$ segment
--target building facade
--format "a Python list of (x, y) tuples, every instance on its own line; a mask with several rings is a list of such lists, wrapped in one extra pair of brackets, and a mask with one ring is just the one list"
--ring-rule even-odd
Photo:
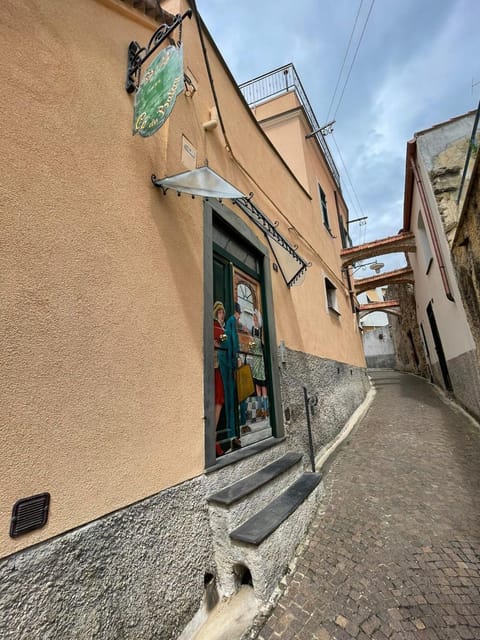
[[(4, 241), (2, 256), (2, 447), (0, 453), (0, 629), (2, 638), (176, 638), (202, 607), (206, 586), (214, 582), (219, 597), (232, 595), (241, 583), (251, 581), (258, 602), (266, 602), (304, 534), (322, 487), (314, 483), (295, 513), (259, 544), (236, 540), (229, 535), (295, 481), (310, 483), (309, 461), (337, 435), (369, 390), (360, 333), (348, 281), (339, 257), (349, 220), (339, 181), (322, 134), (311, 137), (313, 120), (298, 78), (279, 96), (266, 96), (249, 107), (192, 4), (182, 1), (129, 3), (121, 0), (92, 0), (16, 3), (8, 0), (2, 11), (3, 74), (4, 99), (1, 215)], [(171, 36), (158, 47), (158, 53), (182, 49), (184, 75), (165, 98), (172, 113), (155, 135), (143, 137), (144, 115), (134, 114), (136, 95), (125, 90), (127, 51), (131, 41), (146, 45), (160, 24), (172, 25)], [(292, 464), (273, 486), (260, 487), (253, 502), (243, 498), (237, 511), (211, 499), (221, 490), (281, 459)], [(237, 367), (249, 364), (255, 383), (242, 401)], [(316, 406), (309, 439), (306, 410), (312, 397)], [(147, 76), (153, 56), (141, 67), (140, 82)]]
[(456, 199), (460, 185), (462, 171), (476, 112), (471, 112), (415, 134), (414, 138), (407, 146), (404, 216), (404, 231), (413, 231), (416, 238), (416, 252), (407, 254), (414, 273), (416, 312), (426, 356), (433, 380), (453, 395), (468, 410), (476, 416), (480, 416), (480, 381), (477, 349), (465, 310), (452, 259), (451, 248), (458, 220), (458, 206)]

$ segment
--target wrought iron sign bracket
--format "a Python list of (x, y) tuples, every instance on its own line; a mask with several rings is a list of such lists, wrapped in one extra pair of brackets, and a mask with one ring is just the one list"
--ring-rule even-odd
[(253, 192), (248, 198), (236, 199), (232, 201), (237, 204), (264, 233), (267, 237), (272, 239), (277, 243), (295, 259), (299, 266), (298, 270), (290, 280), (286, 279), (282, 270), (282, 275), (284, 276), (286, 283), (289, 288), (297, 282), (311, 264), (306, 262), (303, 258), (300, 257), (296, 251), (296, 247), (292, 246), (281, 234), (277, 229), (278, 221), (272, 222), (251, 202), (253, 196)]
[(170, 35), (177, 27), (181, 26), (184, 19), (192, 17), (192, 10), (190, 9), (183, 14), (177, 14), (173, 19), (171, 24), (163, 24), (155, 31), (146, 47), (141, 47), (136, 41), (132, 41), (128, 48), (127, 69), (125, 86), (127, 93), (131, 94), (137, 90), (141, 66), (158, 48)]

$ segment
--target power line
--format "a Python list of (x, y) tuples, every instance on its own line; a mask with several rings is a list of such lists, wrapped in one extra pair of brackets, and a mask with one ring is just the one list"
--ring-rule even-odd
[(368, 14), (365, 21), (363, 29), (358, 42), (357, 47), (348, 72), (347, 77), (344, 84), (341, 95), (336, 108), (333, 118), (334, 120), (337, 113), (343, 98), (347, 84), (351, 74), (362, 40), (372, 11), (375, 1), (376, 0), (372, 0)]
[(325, 119), (326, 122), (329, 121), (329, 117), (337, 91), (349, 51), (360, 13), (364, 0), (361, 0), (350, 36), (349, 40), (340, 70), (337, 79), (336, 84), (332, 98), (329, 107), (327, 116)]
[[(362, 217), (367, 218), (364, 213), (362, 206), (351, 179), (346, 165), (339, 147), (335, 137), (332, 132), (332, 138), (334, 142), (336, 149), (344, 170), (347, 179), (355, 198), (351, 198), (352, 204), (355, 205), (355, 200)], [(366, 223), (360, 225), (359, 238), (359, 244), (362, 244), (363, 240), (362, 240), (361, 236), (366, 237)], [(347, 187), (347, 186), (344, 182), (344, 186)], [(349, 191), (348, 187), (346, 191)]]
[(349, 174), (345, 163), (334, 134), (332, 132), (332, 138), (343, 166), (344, 170), (353, 192), (361, 214), (363, 216), (365, 215), (362, 208), (360, 201), (357, 195)]

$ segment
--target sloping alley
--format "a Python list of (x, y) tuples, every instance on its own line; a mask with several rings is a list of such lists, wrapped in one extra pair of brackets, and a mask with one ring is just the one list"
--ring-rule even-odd
[(419, 638), (431, 640), (480, 639), (480, 432), (476, 424), (453, 404), (447, 401), (424, 379), (391, 371), (378, 370), (371, 373), (377, 393), (368, 412), (324, 470), (325, 499), (310, 530), (308, 542), (286, 582), (285, 589), (258, 636), (261, 640), (368, 640), (407, 640)]

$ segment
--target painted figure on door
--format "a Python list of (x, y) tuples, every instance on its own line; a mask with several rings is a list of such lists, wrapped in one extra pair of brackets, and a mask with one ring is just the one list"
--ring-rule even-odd
[(257, 403), (257, 417), (262, 418), (268, 417), (268, 402), (264, 356), (263, 347), (263, 331), (261, 313), (256, 309), (253, 315), (253, 325), (251, 330), (252, 340), (252, 347), (251, 352), (253, 356), (252, 367), (252, 372), (256, 389)]
[[(225, 385), (228, 378), (227, 355), (227, 348), (226, 346), (227, 336), (225, 332), (225, 309), (222, 301), (215, 301), (213, 308), (213, 322), (214, 344), (214, 387), (215, 409), (215, 427), (217, 428), (221, 412), (225, 404)], [(224, 452), (218, 440), (216, 443), (216, 455), (221, 456)]]
[(225, 406), (227, 430), (228, 437), (232, 439), (232, 449), (237, 449), (241, 447), (240, 439), (238, 437), (235, 417), (237, 410), (237, 403), (235, 383), (235, 373), (238, 367), (241, 363), (239, 356), (238, 322), (241, 314), (241, 309), (239, 304), (235, 302), (233, 315), (227, 321), (225, 327), (225, 332), (227, 336), (226, 344), (227, 350), (227, 379), (224, 384), (225, 392)]

